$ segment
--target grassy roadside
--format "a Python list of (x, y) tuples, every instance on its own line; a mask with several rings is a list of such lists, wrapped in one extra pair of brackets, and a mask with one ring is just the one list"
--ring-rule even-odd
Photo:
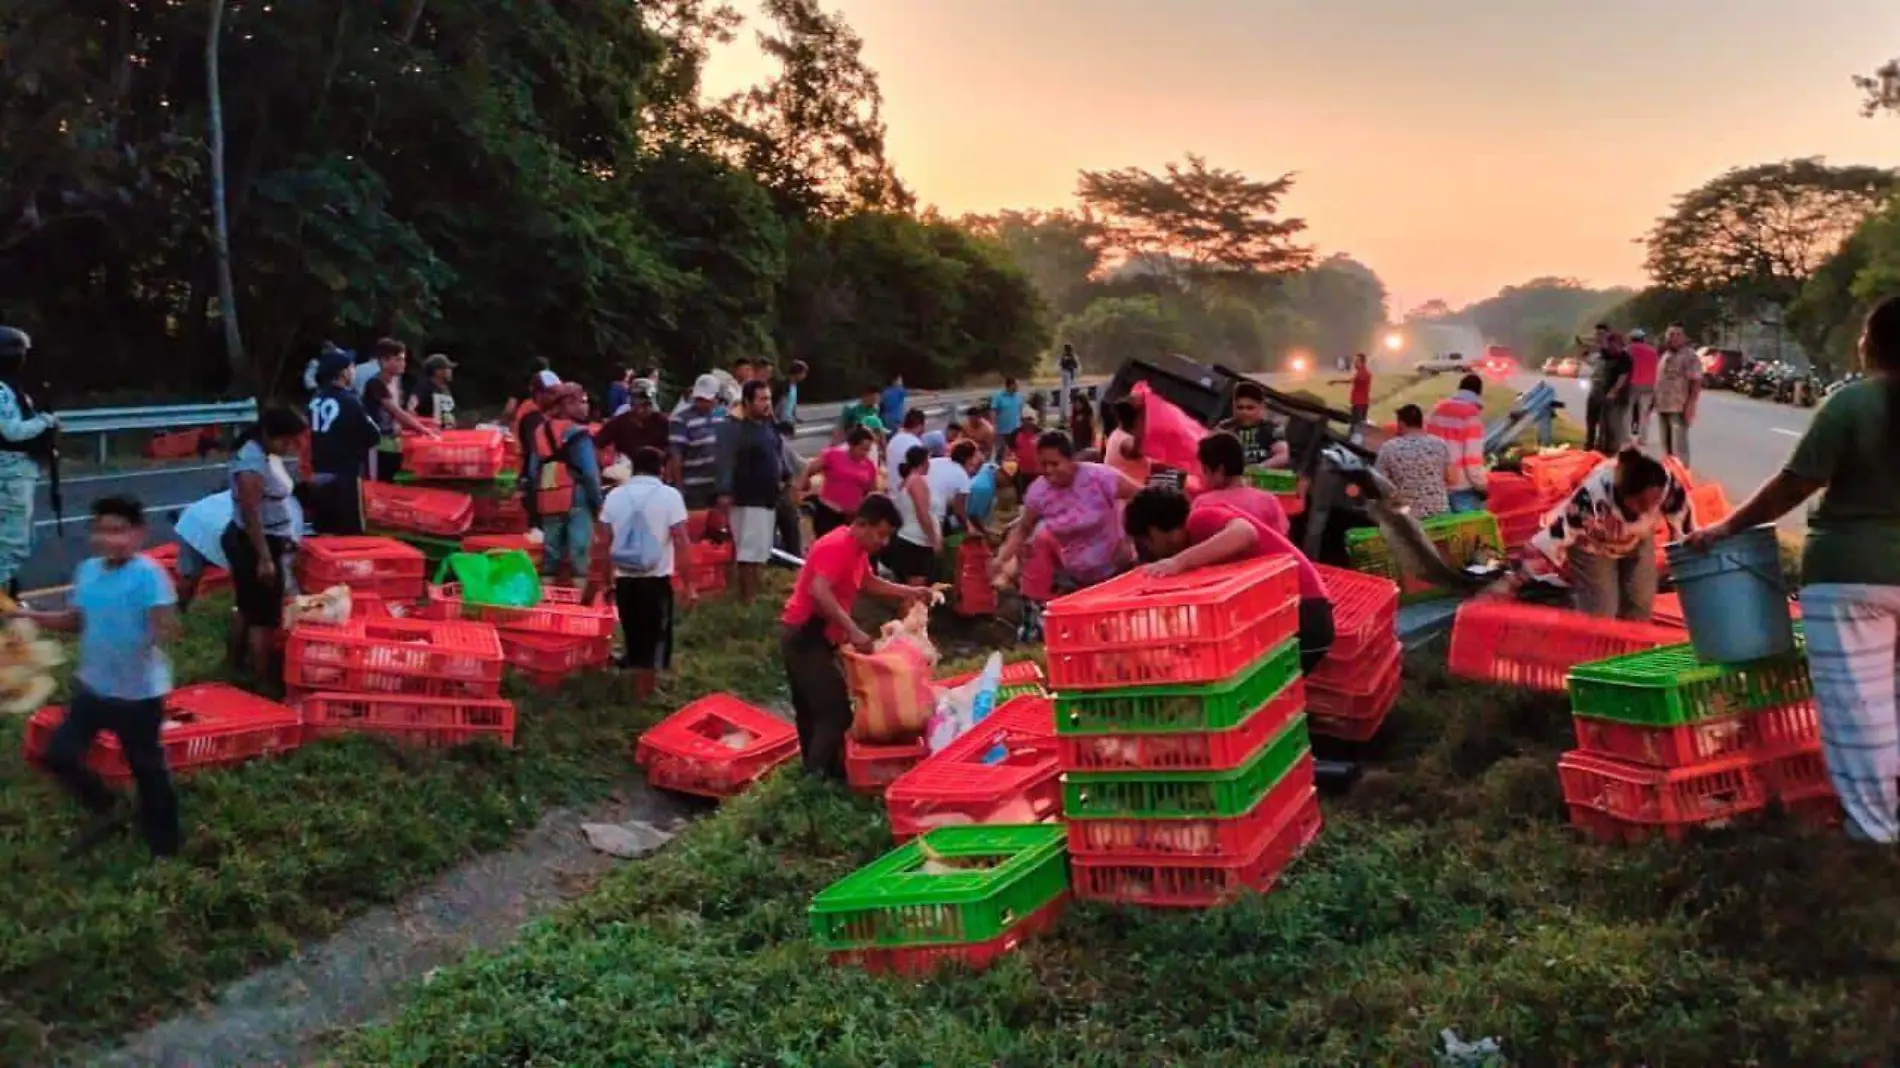
[(1418, 658), (1370, 772), (1346, 800), (1327, 803), (1327, 830), (1276, 893), (1217, 912), (1173, 915), (1078, 905), (1056, 930), (985, 973), (906, 982), (828, 967), (809, 942), (803, 912), (813, 892), (886, 849), (888, 832), (877, 805), (785, 774), (699, 823), (654, 860), (617, 871), (595, 893), (501, 953), (478, 956), (438, 974), (390, 1025), (355, 1036), (337, 1054), (344, 1063), (381, 1066), (465, 1063), (698, 1065), (702, 1064), (1309, 1065), (1429, 1063), (1439, 1030), (1502, 1037), (1513, 1064), (1780, 1064), (1878, 1061), (1900, 1043), (1900, 917), (1890, 893), (1900, 860), (1784, 824), (1750, 825), (1681, 844), (1622, 850), (1582, 844), (1566, 826), (1551, 760), (1570, 737), (1563, 700), (1454, 684)]
[[(416, 752), (357, 737), (309, 746), (285, 759), (182, 780), (181, 790), (188, 845), (181, 860), (154, 867), (133, 837), (69, 861), (60, 852), (81, 822), (76, 808), (17, 756), (0, 762), (0, 898), (8, 902), (11, 930), (0, 942), (0, 1064), (44, 1063), (86, 1042), (109, 1038), (205, 997), (220, 984), (285, 956), (372, 904), (387, 902), (473, 854), (503, 847), (547, 808), (598, 799), (637, 774), (629, 759), (637, 730), (693, 697), (724, 688), (761, 701), (779, 698), (783, 678), (759, 665), (772, 660), (774, 597), (745, 612), (729, 601), (711, 602), (685, 616), (680, 672), (647, 707), (636, 707), (613, 673), (579, 674), (558, 692), (533, 691), (508, 682), (518, 709), (517, 748), (470, 747), (448, 753)], [(221, 678), (221, 624), (230, 601), (219, 596), (194, 607), (175, 661), (180, 683)], [(0, 724), (0, 750), (19, 753), (25, 726), (18, 720)]]

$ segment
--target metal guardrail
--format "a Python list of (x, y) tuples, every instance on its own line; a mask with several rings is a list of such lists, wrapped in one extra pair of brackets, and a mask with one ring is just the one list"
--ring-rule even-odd
[(63, 436), (98, 435), (98, 461), (103, 467), (107, 459), (107, 435), (115, 432), (148, 430), (161, 431), (225, 425), (254, 423), (258, 419), (259, 409), (255, 397), (242, 400), (179, 405), (82, 409), (71, 411), (55, 411)]
[[(986, 399), (990, 393), (979, 393), (913, 406), (923, 411), (927, 419), (934, 421), (960, 412), (977, 400)], [(797, 427), (793, 440), (829, 437), (837, 425), (837, 419), (808, 420)], [(1072, 392), (1087, 396), (1091, 402), (1099, 400), (1104, 384), (1098, 381), (1072, 386)], [(1031, 392), (1035, 394), (1046, 394), (1045, 400), (1050, 406), (1059, 403), (1060, 390), (1053, 387), (1035, 387)]]

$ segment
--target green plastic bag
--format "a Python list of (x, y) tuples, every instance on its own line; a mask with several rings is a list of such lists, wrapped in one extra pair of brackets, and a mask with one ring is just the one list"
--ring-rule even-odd
[(540, 577), (531, 558), (524, 550), (511, 550), (492, 550), (486, 553), (455, 552), (444, 559), (436, 577), (437, 585), (451, 580), (461, 585), (462, 599), (465, 603), (506, 607), (526, 608), (538, 606), (544, 597)]

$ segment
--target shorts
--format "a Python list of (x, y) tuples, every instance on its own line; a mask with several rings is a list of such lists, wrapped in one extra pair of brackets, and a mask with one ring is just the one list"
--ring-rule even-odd
[(543, 519), (542, 527), (544, 538), (544, 573), (552, 573), (564, 561), (568, 562), (577, 576), (585, 576), (591, 564), (590, 554), (595, 527), (594, 515), (584, 509), (574, 508), (563, 516)]
[(614, 590), (617, 611), (625, 640), (625, 654), (621, 662), (622, 667), (635, 670), (660, 671), (670, 668), (673, 625), (673, 591), (670, 577), (637, 576), (616, 578)]
[(900, 582), (909, 582), (913, 580), (934, 580), (936, 571), (936, 557), (928, 546), (914, 543), (893, 535), (880, 555), (880, 562), (894, 574)]
[(769, 508), (736, 506), (730, 509), (729, 517), (735, 548), (735, 558), (738, 563), (755, 565), (767, 563), (770, 559), (774, 538), (774, 529), (777, 517), (775, 509)]
[(188, 542), (180, 540), (178, 544), (178, 551), (176, 561), (176, 575), (182, 582), (198, 578), (210, 562)]
[(230, 564), (230, 573), (236, 605), (247, 626), (257, 628), (276, 629), (282, 626), (291, 541), (286, 537), (266, 535), (266, 543), (276, 565), (273, 579), (269, 582), (261, 581), (257, 575), (258, 559), (250, 538), (243, 529), (234, 524), (226, 528), (220, 543)]

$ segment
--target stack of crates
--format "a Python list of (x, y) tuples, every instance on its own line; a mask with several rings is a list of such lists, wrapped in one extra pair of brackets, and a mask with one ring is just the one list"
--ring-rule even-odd
[(541, 603), (524, 609), (463, 601), (459, 583), (429, 584), (428, 601), (421, 613), (428, 618), (440, 620), (467, 619), (494, 625), (507, 663), (532, 686), (557, 689), (572, 671), (603, 667), (610, 659), (617, 614), (606, 592), (596, 592), (583, 602), (579, 589), (549, 583), (543, 586)]
[(1289, 518), (1299, 516), (1304, 510), (1304, 497), (1299, 491), (1299, 481), (1297, 473), (1290, 470), (1269, 468), (1256, 466), (1246, 469), (1246, 475), (1251, 485), (1255, 488), (1274, 495)]
[(303, 714), (306, 739), (347, 732), (367, 732), (426, 747), (449, 747), (484, 738), (511, 747), (515, 728), (515, 706), (500, 697), (504, 655), (494, 627), (484, 622), (389, 619), (353, 619), (340, 626), (297, 625), (290, 630), (285, 652), (285, 680), (288, 692)]
[[(463, 530), (446, 533), (507, 534), (525, 532), (528, 526), (526, 511), (517, 488), (515, 470), (509, 466), (509, 449), (504, 433), (495, 427), (444, 431), (439, 438), (412, 435), (402, 438), (403, 469), (397, 477), (399, 483), (469, 497), (469, 523)], [(437, 530), (419, 530), (425, 534), (445, 533)]]
[(396, 539), (377, 536), (312, 536), (304, 539), (295, 555), (294, 569), (298, 588), (305, 593), (317, 593), (339, 584), (348, 588), (354, 597), (367, 595), (390, 604), (417, 601), (425, 594), (427, 562), (421, 551)]
[(1387, 578), (1316, 564), (1333, 606), (1335, 637), (1327, 655), (1306, 678), (1309, 726), (1314, 735), (1349, 742), (1367, 742), (1377, 735), (1398, 698), (1402, 676), (1402, 647), (1396, 630), (1401, 588)]
[(800, 749), (794, 726), (727, 693), (715, 693), (687, 705), (644, 733), (636, 743), (634, 762), (646, 769), (650, 785), (719, 800), (743, 792), (775, 767), (794, 758)]
[(1044, 615), (1062, 775), (1062, 797), (1075, 895), (1088, 899), (1155, 906), (1210, 907), (1269, 887), (1318, 832), (1320, 823), (1299, 661), (1297, 571), (1291, 558), (1271, 557), (1159, 579), (1138, 571), (1051, 603)]
[(1688, 641), (1688, 635), (1681, 627), (1599, 618), (1568, 609), (1498, 600), (1470, 602), (1460, 607), (1453, 623), (1448, 668), (1452, 676), (1552, 693), (1565, 692), (1572, 667)]
[(1543, 489), (1527, 474), (1494, 470), (1487, 477), (1487, 509), (1496, 516), (1502, 545), (1508, 550), (1520, 549), (1540, 528), (1544, 517), (1563, 497), (1563, 493)]
[[(160, 743), (172, 773), (182, 775), (278, 756), (298, 748), (303, 742), (303, 723), (297, 711), (225, 684), (207, 683), (179, 687), (165, 696)], [(86, 762), (108, 784), (125, 787), (134, 781), (117, 735), (102, 731), (95, 739)], [(45, 706), (29, 716), (25, 737), (25, 757), (32, 763), (42, 759), (66, 713), (62, 706)]]
[[(861, 742), (854, 738), (847, 738), (844, 753), (847, 783), (854, 792), (881, 796), (891, 783), (930, 755), (925, 741), (921, 737), (907, 742), (883, 745)], [(994, 704), (999, 706), (1015, 697), (1027, 695), (1047, 698), (1042, 685), (1044, 677), (1040, 665), (1031, 659), (1004, 664)], [(932, 687), (938, 691), (952, 689), (976, 678), (975, 672), (933, 680)]]
[(978, 971), (1057, 922), (1070, 894), (1062, 828), (1048, 825), (943, 826), (901, 846), (817, 894), (808, 911), (814, 941), (839, 964), (854, 964), (878, 972), (920, 975), (950, 962)]
[[(1481, 512), (1447, 513), (1421, 520), (1420, 525), (1444, 561), (1455, 569), (1461, 569), (1486, 550), (1501, 556), (1504, 550), (1496, 515)], [(1403, 603), (1412, 603), (1450, 596), (1452, 592), (1434, 587), (1419, 576), (1403, 574), (1397, 558), (1391, 551), (1380, 528), (1375, 526), (1351, 530), (1346, 535), (1347, 553), (1354, 569), (1399, 583)]]
[(1053, 704), (1044, 696), (1024, 695), (1006, 700), (974, 727), (893, 780), (883, 793), (894, 838), (901, 843), (937, 827), (953, 824), (1023, 824), (1041, 822), (1056, 816), (1060, 806), (1060, 764), (1056, 748)]
[(1745, 664), (1701, 664), (1690, 645), (1679, 644), (1617, 657), (1572, 668), (1569, 683), (1578, 748), (1563, 755), (1557, 766), (1573, 824), (1604, 841), (1633, 841), (1660, 835), (1675, 841), (1694, 828), (1718, 825), (1776, 802), (1822, 820), (1838, 816), (1838, 804), (1821, 758), (1817, 720), (1804, 652), (1799, 648), (1781, 656)]

